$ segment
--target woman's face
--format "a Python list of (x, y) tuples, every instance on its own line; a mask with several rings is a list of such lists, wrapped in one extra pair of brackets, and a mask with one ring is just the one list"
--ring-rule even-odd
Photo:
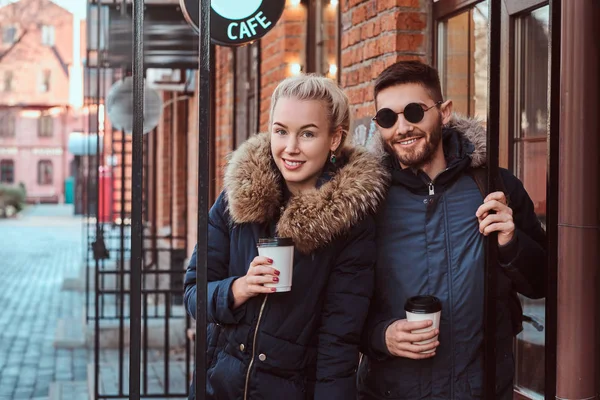
[(290, 191), (296, 193), (309, 189), (314, 188), (324, 166), (329, 159), (330, 152), (335, 150), (340, 144), (342, 133), (338, 128), (332, 135), (329, 125), (326, 104), (321, 101), (313, 100), (300, 100), (292, 98), (280, 98), (277, 102), (273, 111), (271, 130), (271, 149), (274, 160), (284, 179)]

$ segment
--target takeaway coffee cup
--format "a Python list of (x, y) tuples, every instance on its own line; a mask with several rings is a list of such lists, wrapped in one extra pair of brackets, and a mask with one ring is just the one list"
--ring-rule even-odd
[(285, 292), (290, 291), (292, 286), (293, 266), (294, 244), (292, 238), (285, 238), (278, 237), (274, 238), (260, 238), (257, 245), (258, 254), (273, 260), (273, 267), (280, 272), (279, 278), (279, 282), (270, 284), (264, 284), (265, 287), (276, 288), (276, 292)]
[[(407, 320), (411, 322), (416, 321), (432, 320), (433, 322), (432, 326), (422, 329), (412, 331), (412, 333), (424, 333), (435, 329), (439, 329), (441, 312), (442, 309), (441, 302), (437, 297), (429, 295), (421, 295), (409, 298), (406, 302), (404, 307), (407, 316)], [(412, 343), (414, 344), (423, 345), (437, 340), (438, 336), (437, 335), (433, 338), (428, 340)], [(430, 353), (434, 351), (434, 349), (422, 352), (425, 353)]]

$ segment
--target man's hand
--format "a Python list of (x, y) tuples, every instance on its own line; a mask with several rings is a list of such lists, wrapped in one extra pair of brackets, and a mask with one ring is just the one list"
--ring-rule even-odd
[[(513, 212), (511, 208), (507, 206), (507, 201), (503, 192), (493, 192), (486, 197), (483, 204), (478, 209), (476, 213), (479, 223), (479, 229), (482, 234), (486, 236), (493, 232), (498, 232), (498, 245), (503, 246), (510, 242), (514, 236), (515, 227), (513, 219)], [(496, 214), (489, 214), (493, 210)]]
[[(411, 333), (412, 331), (427, 328), (431, 326), (433, 322), (431, 320), (423, 321), (408, 322), (405, 318), (394, 322), (386, 329), (385, 336), (386, 345), (390, 353), (396, 356), (414, 359), (424, 359), (433, 357), (435, 354), (435, 350), (439, 344), (437, 340), (424, 345), (412, 344), (415, 342), (419, 342), (433, 338), (439, 334), (439, 330), (435, 329), (424, 333)], [(430, 353), (421, 353), (433, 349), (434, 351)]]

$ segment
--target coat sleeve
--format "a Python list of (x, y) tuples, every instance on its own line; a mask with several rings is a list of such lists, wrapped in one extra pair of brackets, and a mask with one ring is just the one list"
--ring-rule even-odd
[(339, 252), (328, 280), (318, 336), (318, 343), (315, 400), (344, 399), (356, 399), (356, 380), (355, 376), (358, 365), (360, 336), (367, 314), (374, 284), (374, 267), (376, 255), (375, 246), (375, 227), (373, 218), (369, 217), (355, 226)]
[(516, 177), (506, 170), (501, 170), (503, 180), (509, 195), (509, 205), (513, 211), (513, 218), (515, 226), (515, 234), (511, 242), (499, 248), (499, 263), (505, 273), (513, 282), (515, 289), (523, 295), (533, 299), (545, 297), (545, 282), (547, 266), (546, 243), (546, 235), (535, 212), (533, 203), (522, 184)]
[[(243, 305), (234, 310), (232, 309), (233, 301), (233, 294), (231, 288), (233, 281), (239, 277), (229, 275), (229, 260), (230, 248), (229, 221), (224, 192), (219, 197), (209, 212), (208, 231), (208, 265), (207, 276), (208, 280), (207, 291), (207, 321), (219, 324), (238, 324), (245, 312), (245, 306)], [(186, 309), (190, 316), (196, 319), (197, 295), (196, 279), (197, 259), (197, 253), (195, 248), (186, 271), (184, 300)]]

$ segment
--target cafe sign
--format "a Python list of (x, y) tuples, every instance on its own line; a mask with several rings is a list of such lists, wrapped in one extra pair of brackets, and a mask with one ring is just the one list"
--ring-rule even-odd
[[(211, 0), (211, 39), (214, 44), (225, 46), (240, 46), (254, 41), (262, 37), (273, 28), (281, 16), (285, 7), (285, 0)], [(180, 0), (182, 10), (185, 20), (199, 33), (199, 0)]]

